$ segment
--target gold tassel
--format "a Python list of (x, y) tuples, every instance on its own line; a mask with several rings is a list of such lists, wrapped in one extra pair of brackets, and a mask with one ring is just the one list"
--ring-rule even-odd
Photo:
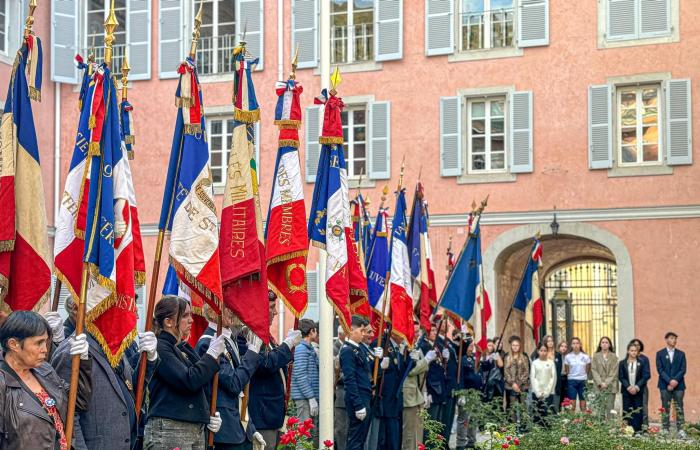
[(183, 128), (183, 133), (186, 134), (193, 135), (197, 135), (202, 134), (202, 131), (201, 124), (185, 124)]
[(0, 241), (0, 252), (6, 252), (13, 251), (14, 249), (15, 239), (11, 240)]
[(299, 142), (298, 140), (288, 139), (283, 139), (278, 141), (278, 146), (281, 147), (288, 147), (299, 148)]
[(35, 88), (30, 86), (29, 89), (29, 95), (30, 99), (39, 102), (41, 102), (41, 91)]
[(181, 108), (185, 107), (186, 108), (190, 108), (194, 106), (194, 103), (193, 98), (189, 97), (176, 97), (176, 99), (175, 103), (176, 107)]
[(80, 100), (78, 102), (78, 111), (82, 111), (83, 102), (84, 101)]
[(144, 272), (139, 271), (135, 271), (135, 285), (138, 286), (142, 286), (145, 284), (146, 278), (146, 273)]
[(124, 138), (125, 144), (135, 145), (135, 136), (133, 135), (126, 135)]
[(96, 117), (93, 115), (92, 114), (89, 118), (88, 126), (90, 130), (91, 129), (95, 128), (96, 124)]
[(89, 156), (100, 156), (100, 146), (99, 142), (90, 142), (89, 146), (88, 155)]
[(325, 136), (321, 136), (320, 138), (319, 136), (319, 143), (322, 145), (343, 144), (344, 141), (342, 137)]
[(129, 161), (134, 160), (134, 151), (132, 150), (128, 150), (127, 153)]
[(234, 115), (234, 119), (240, 122), (247, 123), (254, 123), (260, 120), (260, 110), (258, 109), (250, 111), (240, 110), (242, 109), (235, 108)]
[(294, 120), (285, 119), (281, 120), (275, 120), (274, 123), (276, 125), (281, 129), (296, 129), (300, 128), (301, 122), (300, 120)]

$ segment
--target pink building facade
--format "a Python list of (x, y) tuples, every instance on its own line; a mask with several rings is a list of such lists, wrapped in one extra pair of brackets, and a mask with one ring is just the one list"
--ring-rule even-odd
[[(385, 184), (395, 189), (404, 157), (404, 178), (409, 198), (420, 173), (431, 215), (430, 235), (439, 293), (445, 281), (446, 249), (451, 236), (455, 252), (464, 244), (466, 217), (473, 200), (490, 199), (482, 222), (485, 281), (496, 313), (488, 334), (500, 335), (534, 233), (543, 235), (544, 265), (541, 277), (547, 308), (547, 330), (561, 340), (580, 335), (589, 354), (601, 336), (610, 335), (621, 357), (631, 337), (643, 339), (649, 357), (664, 346), (663, 335), (670, 330), (679, 334), (679, 347), (689, 355), (686, 413), (695, 420), (700, 393), (692, 387), (700, 375), (700, 367), (693, 357), (700, 345), (693, 335), (700, 283), (700, 167), (697, 160), (700, 108), (700, 4), (670, 0), (585, 0), (574, 2), (550, 0), (332, 0), (332, 59), (344, 78), (339, 90), (348, 108), (344, 119), (350, 185), (370, 198), (374, 215)], [(319, 110), (312, 103), (319, 90), (319, 0), (206, 0), (202, 39), (198, 55), (214, 180), (222, 193), (233, 114), (230, 52), (245, 28), (249, 51), (261, 59), (254, 80), (262, 113), (258, 131), (258, 162), (263, 206), (268, 204), (277, 146), (277, 130), (273, 123), (274, 82), (287, 76), (294, 47), (300, 47), (298, 78), (305, 88), (301, 154), (307, 200), (311, 197), (318, 153)], [(129, 91), (136, 128), (134, 174), (147, 262), (150, 271), (175, 116), (176, 67), (189, 47), (194, 5), (188, 0), (117, 0), (117, 65), (125, 54), (131, 67)], [(35, 106), (50, 225), (68, 169), (77, 123), (78, 74), (73, 65), (73, 55), (94, 46), (99, 60), (104, 8), (88, 0), (53, 0), (50, 19), (48, 2), (37, 10), (35, 31), (43, 39), (45, 56), (43, 102)], [(16, 10), (5, 11), (5, 50), (0, 53), (0, 81), (6, 87), (18, 31)], [(318, 315), (317, 253), (311, 250), (308, 264), (309, 316)], [(520, 317), (515, 313), (506, 327), (506, 336), (520, 333)], [(284, 331), (293, 323), (289, 312), (272, 329)], [(658, 403), (655, 373), (651, 393), (653, 411)]]

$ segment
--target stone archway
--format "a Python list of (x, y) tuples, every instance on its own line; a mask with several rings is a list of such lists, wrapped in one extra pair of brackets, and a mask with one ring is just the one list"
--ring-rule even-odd
[[(559, 267), (572, 261), (590, 259), (611, 261), (617, 264), (619, 332), (620, 342), (625, 343), (634, 338), (634, 302), (632, 266), (630, 256), (622, 240), (608, 231), (587, 223), (572, 222), (560, 224), (559, 232), (556, 238), (552, 235), (548, 224), (533, 224), (517, 227), (500, 234), (485, 251), (483, 260), (486, 287), (491, 296), (492, 307), (495, 312), (495, 320), (489, 324), (489, 336), (496, 336), (500, 334), (511, 304), (514, 292), (520, 279), (522, 269), (532, 242), (532, 238), (537, 232), (541, 233), (544, 252), (542, 278), (553, 268)], [(520, 332), (519, 312), (515, 311), (504, 333), (506, 337)], [(531, 350), (533, 346), (530, 333), (526, 333), (525, 349)]]

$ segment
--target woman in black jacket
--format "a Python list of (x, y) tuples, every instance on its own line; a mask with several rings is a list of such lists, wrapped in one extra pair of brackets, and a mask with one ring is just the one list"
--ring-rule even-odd
[(627, 349), (627, 357), (621, 360), (619, 364), (619, 380), (621, 384), (621, 389), (623, 405), (623, 409), (626, 419), (636, 432), (640, 432), (642, 428), (643, 416), (643, 391), (648, 381), (648, 377), (638, 356), (638, 348), (635, 344), (629, 343)]
[(212, 340), (205, 354), (200, 358), (191, 346), (184, 339), (189, 333), (193, 321), (189, 302), (175, 296), (164, 296), (156, 306), (153, 319), (158, 339), (157, 349), (160, 360), (149, 386), (149, 408), (144, 441), (146, 449), (161, 450), (176, 448), (191, 450), (204, 450), (205, 446), (204, 426), (216, 434), (221, 426), (221, 421), (218, 411), (214, 417), (209, 415), (209, 404), (204, 390), (219, 370), (219, 358), (225, 347), (225, 339), (223, 335)]

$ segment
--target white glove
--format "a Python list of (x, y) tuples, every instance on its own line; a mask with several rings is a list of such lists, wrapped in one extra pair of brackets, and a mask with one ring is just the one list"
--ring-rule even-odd
[(425, 356), (426, 361), (429, 363), (430, 363), (436, 360), (437, 358), (437, 354), (435, 350), (429, 350)]
[(52, 341), (56, 344), (62, 342), (65, 338), (64, 330), (63, 325), (63, 320), (58, 312), (48, 312), (44, 314), (44, 317), (48, 323), (51, 330), (52, 336)]
[(207, 428), (212, 432), (217, 433), (221, 427), (222, 423), (222, 420), (220, 416), (220, 413), (217, 411), (214, 416), (210, 416), (210, 420), (208, 426), (207, 424)]
[(253, 440), (257, 442), (260, 446), (265, 447), (266, 447), (266, 443), (261, 433), (257, 432), (256, 431), (253, 435)]
[(315, 398), (311, 398), (310, 400), (309, 398), (310, 415), (316, 417), (314, 416), (318, 416), (319, 410), (319, 405), (316, 399)]
[(432, 396), (429, 394), (428, 393), (425, 397), (425, 409), (430, 408), (430, 407), (432, 403)]
[(246, 337), (247, 345), (248, 350), (254, 353), (258, 354), (262, 345), (262, 341), (257, 335), (252, 332), (249, 332)]
[(225, 348), (225, 337), (223, 334), (218, 336), (211, 339), (209, 347), (206, 353), (217, 361), (223, 352)]
[(82, 333), (70, 339), (70, 355), (72, 356), (79, 355), (81, 360), (87, 360), (89, 353), (89, 346), (86, 334)]
[(458, 406), (462, 407), (466, 405), (466, 401), (465, 397), (461, 396), (460, 395), (457, 402)]
[(115, 219), (114, 228), (116, 238), (122, 238), (125, 234), (127, 229), (127, 225), (124, 219), (123, 213), (126, 203), (124, 199), (119, 199), (114, 206), (114, 215)]
[(381, 347), (375, 347), (374, 350), (374, 356), (377, 358), (383, 358), (383, 348)]
[(146, 352), (147, 354), (148, 361), (154, 361), (158, 358), (157, 349), (157, 339), (154, 333), (150, 331), (146, 332), (138, 333), (138, 353)]
[(383, 370), (384, 370), (388, 369), (390, 364), (390, 360), (388, 357), (384, 357), (381, 362), (380, 365)]
[(467, 334), (469, 330), (467, 324), (465, 323), (461, 325), (461, 333), (463, 334)]
[(366, 417), (367, 415), (366, 408), (362, 408), (361, 410), (355, 412), (355, 415), (358, 420), (363, 421)]
[(302, 339), (301, 331), (299, 330), (289, 330), (289, 331), (286, 338), (285, 338), (283, 342), (291, 349), (292, 349), (300, 343)]
[(446, 361), (449, 360), (450, 354), (449, 350), (446, 348), (442, 350), (442, 356)]
[(420, 360), (421, 355), (421, 351), (419, 350), (414, 350), (409, 353), (410, 358), (414, 361), (416, 361)]

